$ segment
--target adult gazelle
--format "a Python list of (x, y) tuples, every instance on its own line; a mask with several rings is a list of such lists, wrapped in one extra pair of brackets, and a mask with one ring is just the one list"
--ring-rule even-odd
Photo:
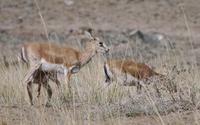
[[(107, 60), (104, 64), (104, 68), (105, 78), (106, 78), (105, 82), (107, 86), (111, 84), (112, 81), (116, 81), (120, 84), (124, 86), (136, 86), (137, 88), (137, 92), (140, 93), (143, 85), (146, 85), (152, 83), (151, 78), (155, 76), (158, 76), (159, 80), (158, 78), (159, 81), (164, 81), (164, 84), (162, 85), (158, 84), (154, 84), (156, 85), (154, 86), (158, 94), (160, 95), (159, 89), (158, 85), (161, 86), (165, 85), (164, 86), (170, 93), (173, 92), (177, 92), (176, 87), (171, 80), (170, 80), (165, 76), (156, 72), (148, 66), (145, 64), (136, 62), (132, 60), (128, 59), (109, 59), (111, 60)], [(166, 85), (165, 83), (166, 81)]]
[(48, 94), (48, 99), (47, 103), (48, 105), (51, 99), (52, 93), (51, 86), (47, 83), (49, 78), (56, 82), (59, 86), (60, 83), (57, 79), (57, 74), (55, 73), (60, 73), (64, 74), (69, 88), (70, 88), (69, 81), (72, 74), (76, 73), (84, 66), (98, 53), (106, 53), (110, 50), (109, 49), (105, 44), (105, 43), (98, 38), (92, 36), (89, 32), (85, 32), (86, 37), (87, 35), (88, 41), (86, 41), (86, 46), (84, 50), (82, 51), (69, 47), (65, 47), (57, 45), (52, 43), (44, 42), (35, 42), (24, 44), (24, 45), (21, 50), (21, 59), (25, 62), (30, 64), (30, 69), (28, 74), (24, 81), (25, 84), (27, 84), (27, 89), (30, 100), (31, 105), (33, 105), (32, 86), (33, 82), (39, 84), (38, 91), (38, 96), (40, 93), (40, 89), (42, 84), (46, 89)]

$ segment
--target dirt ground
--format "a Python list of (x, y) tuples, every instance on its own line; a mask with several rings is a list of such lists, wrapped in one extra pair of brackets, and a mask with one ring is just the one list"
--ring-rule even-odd
[[(38, 3), (40, 10), (46, 24), (49, 33), (54, 32), (58, 34), (62, 33), (67, 34), (70, 29), (74, 29), (78, 28), (82, 26), (89, 26), (97, 30), (111, 30), (124, 31), (128, 29), (138, 29), (146, 31), (154, 31), (164, 33), (171, 36), (182, 36), (187, 37), (191, 34), (195, 37), (199, 37), (198, 33), (199, 31), (199, 24), (200, 20), (199, 13), (200, 10), (199, 5), (200, 1), (194, 0), (189, 1), (185, 0), (141, 0), (83, 0), (85, 1), (78, 0), (74, 0), (72, 5), (65, 4), (68, 0), (50, 0), (47, 2), (44, 0), (39, 0)], [(44, 27), (41, 21), (38, 10), (34, 1), (30, 0), (19, 0), (15, 1), (9, 0), (1, 0), (1, 11), (0, 25), (1, 29), (1, 33), (6, 33), (13, 36), (27, 36), (27, 39), (31, 39), (31, 35), (32, 37), (44, 34)], [(188, 31), (189, 29), (191, 33), (189, 35)]]
[[(70, 40), (70, 30), (77, 30), (83, 27), (91, 27), (99, 35), (104, 39), (107, 44), (119, 48), (113, 50), (114, 56), (119, 56), (121, 52), (125, 49), (128, 41), (135, 41), (130, 35), (131, 31), (139, 30), (145, 33), (153, 33), (155, 32), (163, 35), (171, 41), (176, 48), (174, 51), (179, 55), (179, 62), (188, 65), (195, 64), (199, 69), (200, 53), (200, 0), (47, 0), (0, 0), (0, 42), (1, 62), (3, 58), (2, 55), (9, 55), (8, 58), (13, 58), (19, 50), (21, 44), (26, 42), (35, 41), (47, 41), (46, 32), (52, 40), (64, 43), (73, 44)], [(0, 120), (8, 122), (8, 125), (13, 123), (20, 124), (30, 124), (29, 121), (23, 121), (23, 117), (31, 120), (35, 113), (42, 111), (44, 115), (48, 114), (52, 117), (56, 116), (54, 120), (59, 120), (59, 109), (50, 108), (48, 109), (33, 107), (30, 108), (28, 105), (18, 106), (17, 105), (7, 106), (0, 104)], [(135, 52), (134, 58), (135, 58), (148, 64), (152, 67), (157, 67), (154, 62), (157, 57), (163, 58), (167, 51), (165, 47), (155, 46), (148, 45), (144, 43), (141, 44), (133, 43), (131, 51)], [(196, 121), (199, 121), (199, 114), (194, 111), (187, 111), (185, 112), (175, 112), (162, 117), (167, 125), (197, 124)], [(113, 119), (100, 124), (113, 124), (116, 120), (118, 124), (126, 124), (149, 125), (164, 124), (160, 121), (158, 116), (150, 115), (150, 116), (143, 115), (129, 118), (125, 117)], [(155, 68), (158, 72), (164, 65), (158, 62), (159, 68)], [(63, 111), (68, 111), (68, 109), (64, 107)], [(177, 64), (175, 60), (171, 65)], [(165, 73), (163, 69), (160, 70)], [(96, 124), (95, 122), (90, 124)], [(36, 123), (39, 118), (37, 118)], [(38, 4), (39, 8), (36, 5)]]

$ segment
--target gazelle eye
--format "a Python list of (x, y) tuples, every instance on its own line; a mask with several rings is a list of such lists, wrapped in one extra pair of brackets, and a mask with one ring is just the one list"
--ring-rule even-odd
[(99, 45), (102, 47), (103, 46), (103, 42), (99, 42)]

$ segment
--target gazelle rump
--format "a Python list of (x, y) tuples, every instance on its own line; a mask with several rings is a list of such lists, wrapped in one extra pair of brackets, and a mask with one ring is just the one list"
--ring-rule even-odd
[[(34, 78), (32, 79), (37, 79), (38, 75), (42, 72), (55, 74), (56, 72), (63, 71), (69, 88), (70, 88), (69, 79), (70, 81), (71, 74), (76, 73), (84, 66), (88, 63), (89, 63), (92, 58), (98, 53), (106, 53), (110, 50), (109, 49), (104, 43), (104, 42), (99, 40), (99, 38), (92, 37), (90, 33), (86, 32), (85, 33), (86, 37), (87, 35), (88, 41), (86, 42), (86, 46), (84, 50), (82, 51), (77, 50), (69, 47), (63, 47), (52, 43), (44, 42), (36, 42), (28, 43), (23, 46), (21, 50), (22, 56), (21, 55), (22, 60), (25, 60), (25, 62), (29, 63), (31, 67), (34, 67), (39, 62), (45, 68), (41, 68), (42, 66), (36, 69), (38, 70)], [(43, 86), (47, 89), (48, 95), (48, 103), (50, 100), (52, 95), (52, 91), (50, 86), (48, 84), (46, 79), (48, 79), (47, 76), (52, 76), (48, 74), (47, 75), (43, 74), (38, 76), (42, 77), (38, 84), (38, 80), (37, 83), (39, 86), (38, 93), (40, 90), (41, 85), (45, 85)], [(32, 84), (35, 80), (29, 81), (31, 80), (25, 80), (27, 85), (27, 89), (29, 96), (31, 105), (32, 103), (33, 105), (32, 96)], [(48, 71), (48, 67), (51, 67), (51, 71)], [(58, 67), (60, 68), (52, 68), (52, 66)], [(28, 71), (31, 72), (31, 70)]]
[[(158, 76), (163, 79), (164, 75), (158, 73), (153, 70), (148, 66), (146, 64), (140, 63), (135, 62), (129, 59), (125, 60), (121, 59), (109, 59), (111, 60), (107, 60), (104, 64), (104, 71), (106, 79), (105, 81), (106, 85), (110, 85), (112, 81), (116, 80), (117, 81), (122, 85), (127, 86), (136, 86), (137, 88), (137, 92), (140, 93), (142, 86), (142, 84), (146, 84), (145, 83), (149, 78), (154, 76)], [(159, 91), (158, 89), (156, 90), (158, 93), (159, 95)]]

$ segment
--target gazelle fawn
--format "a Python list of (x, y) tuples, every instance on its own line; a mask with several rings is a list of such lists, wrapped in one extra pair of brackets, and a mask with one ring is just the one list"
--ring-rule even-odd
[(41, 84), (42, 85), (46, 88), (48, 94), (48, 98), (47, 105), (50, 102), (52, 94), (52, 90), (49, 84), (48, 83), (48, 79), (55, 79), (52, 81), (54, 81), (58, 82), (56, 76), (57, 78), (57, 72), (61, 72), (60, 73), (65, 75), (66, 83), (67, 83), (69, 88), (70, 88), (70, 86), (69, 81), (72, 74), (76, 73), (84, 66), (98, 53), (106, 53), (110, 50), (109, 49), (105, 44), (105, 43), (98, 38), (94, 37), (89, 33), (85, 32), (86, 37), (87, 35), (88, 41), (86, 42), (86, 46), (83, 51), (77, 50), (73, 48), (60, 46), (52, 43), (44, 42), (35, 42), (24, 44), (24, 45), (21, 50), (21, 59), (25, 62), (30, 64), (29, 74), (30, 74), (27, 79), (26, 77), (24, 81), (26, 85), (27, 83), (27, 89), (30, 100), (31, 105), (33, 105), (32, 86), (33, 83), (37, 83), (39, 85), (38, 90), (38, 94), (39, 96)]
[[(121, 59), (109, 59), (111, 60), (107, 60), (104, 64), (104, 71), (106, 79), (105, 82), (107, 86), (111, 84), (111, 82), (115, 80), (116, 81), (122, 85), (125, 86), (136, 86), (137, 88), (137, 93), (140, 93), (142, 88), (142, 85), (149, 84), (150, 80), (148, 83), (149, 78), (153, 77), (154, 76), (160, 76), (158, 77), (162, 79), (164, 78), (165, 80), (165, 76), (160, 74), (156, 72), (148, 66), (142, 63), (138, 63), (133, 61), (129, 59), (125, 60)], [(176, 91), (176, 88), (170, 88), (167, 90), (172, 89), (172, 91)], [(160, 96), (160, 93), (156, 85), (156, 90)], [(170, 85), (166, 87), (174, 87)], [(169, 84), (171, 84), (170, 82)]]

